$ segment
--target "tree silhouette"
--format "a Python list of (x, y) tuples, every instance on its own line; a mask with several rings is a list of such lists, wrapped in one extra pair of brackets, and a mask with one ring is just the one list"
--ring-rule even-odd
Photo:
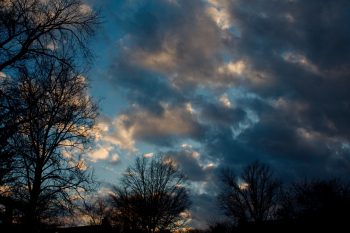
[(259, 162), (255, 162), (245, 167), (240, 176), (237, 177), (231, 169), (222, 170), (221, 175), (223, 185), (223, 189), (219, 196), (219, 201), (221, 206), (225, 211), (227, 215), (234, 218), (235, 222), (239, 223), (254, 222), (262, 222), (273, 218), (276, 210), (277, 200), (280, 184), (273, 176), (272, 172), (268, 166)]
[[(11, 180), (12, 180), (11, 176), (9, 176), (11, 169), (12, 171), (13, 165), (13, 155), (9, 150), (7, 145), (7, 141), (11, 133), (4, 130), (0, 132), (0, 186), (2, 187)], [(3, 190), (0, 190), (0, 196), (3, 195)]]
[(190, 203), (188, 193), (185, 187), (185, 178), (176, 165), (174, 161), (169, 158), (159, 156), (154, 158), (137, 158), (134, 165), (129, 167), (124, 174), (119, 187), (115, 187), (114, 192), (116, 193), (112, 197), (114, 206), (115, 206), (118, 214), (116, 216), (123, 225), (126, 231), (154, 232), (179, 228), (184, 220), (183, 212), (189, 207)]
[(84, 215), (89, 217), (89, 224), (92, 225), (103, 225), (104, 221), (109, 220), (110, 216), (113, 215), (113, 210), (109, 204), (110, 204), (110, 200), (104, 197), (99, 197), (94, 200), (91, 200), (84, 203), (83, 213)]
[(31, 120), (18, 115), (27, 109), (20, 109), (19, 95), (15, 95), (5, 88), (9, 79), (13, 78), (18, 74), (18, 70), (31, 69), (37, 65), (40, 65), (44, 59), (51, 59), (73, 69), (80, 67), (81, 63), (88, 60), (80, 58), (90, 58), (91, 54), (86, 42), (88, 38), (92, 36), (99, 21), (98, 15), (80, 0), (52, 0), (48, 1), (36, 0), (0, 0), (0, 185), (4, 185), (13, 179), (9, 173), (13, 168), (13, 153), (8, 149), (9, 140), (20, 127), (21, 124), (26, 123)]
[(6, 89), (7, 85), (7, 79), (4, 77), (0, 78), (0, 185), (4, 185), (10, 181), (12, 176), (9, 176), (9, 172), (11, 171), (13, 163), (13, 155), (9, 149), (8, 144), (8, 138), (16, 132), (18, 123), (20, 120), (12, 107), (17, 105), (16, 96), (12, 96), (12, 93), (9, 93), (9, 90)]
[(279, 212), (279, 216), (283, 219), (295, 221), (301, 224), (307, 225), (328, 226), (332, 226), (333, 229), (338, 229), (348, 224), (348, 213), (350, 206), (350, 188), (348, 185), (342, 184), (339, 180), (333, 179), (331, 180), (316, 180), (300, 182), (292, 185), (285, 194)]
[(8, 80), (6, 90), (14, 96), (17, 96), (16, 106), (11, 106), (16, 113), (18, 119), (28, 119), (17, 126), (17, 131), (11, 135), (8, 141), (8, 145), (13, 155), (13, 160), (14, 167), (11, 171), (11, 176), (15, 179), (8, 184), (11, 188), (11, 194), (15, 199), (20, 200), (24, 203), (24, 221), (28, 224), (32, 225), (56, 215), (60, 211), (66, 210), (74, 204), (74, 200), (79, 198), (81, 193), (91, 188), (91, 174), (87, 171), (84, 163), (77, 154), (83, 152), (84, 146), (92, 139), (92, 130), (97, 113), (97, 108), (87, 93), (87, 85), (83, 77), (75, 74), (70, 67), (53, 59), (49, 58), (38, 63), (35, 69), (30, 70), (23, 68), (19, 76)]
[(94, 33), (94, 28), (98, 21), (97, 15), (89, 7), (79, 0), (52, 0), (48, 1), (36, 0), (0, 0), (0, 72), (7, 68), (20, 67), (25, 62), (35, 61), (41, 57), (49, 57), (67, 65), (72, 65), (73, 58), (81, 55), (85, 56), (89, 54), (89, 50), (86, 46), (86, 41), (88, 37)]

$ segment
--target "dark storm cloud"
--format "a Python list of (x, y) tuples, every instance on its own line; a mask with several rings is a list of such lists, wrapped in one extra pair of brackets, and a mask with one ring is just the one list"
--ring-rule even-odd
[(195, 228), (200, 229), (204, 229), (208, 227), (209, 225), (214, 224), (218, 222), (221, 222), (223, 217), (221, 215), (220, 217), (221, 211), (219, 207), (218, 208), (218, 203), (215, 198), (216, 197), (211, 194), (205, 193), (201, 193), (203, 194), (194, 195), (192, 199), (193, 199), (194, 203), (191, 207), (191, 212), (192, 216), (191, 225)]
[(260, 121), (232, 140), (231, 133), (226, 128), (218, 132), (215, 138), (222, 137), (222, 141), (218, 140), (214, 141), (208, 140), (207, 146), (214, 154), (216, 150), (221, 150), (227, 158), (236, 157), (253, 157), (257, 154), (265, 160), (269, 160), (281, 166), (290, 166), (290, 170), (298, 171), (304, 164), (309, 166), (308, 172), (316, 174), (325, 173), (329, 175), (340, 174), (338, 167), (343, 160), (342, 172), (349, 168), (349, 152), (347, 147), (350, 131), (348, 120), (350, 116), (350, 110), (349, 105), (350, 95), (348, 91), (350, 71), (349, 67), (350, 27), (347, 23), (350, 17), (350, 3), (346, 1), (263, 1), (234, 1), (231, 7), (231, 13), (235, 23), (239, 29), (241, 35), (237, 45), (231, 48), (233, 53), (238, 54), (246, 59), (253, 70), (266, 73), (272, 81), (267, 85), (252, 85), (248, 80), (243, 84), (247, 90), (252, 91), (270, 103), (262, 102), (253, 104), (241, 103), (257, 112)]
[(163, 109), (160, 104), (161, 101), (165, 102), (174, 103), (178, 103), (185, 102), (186, 98), (177, 90), (171, 87), (165, 78), (154, 73), (154, 72), (141, 68), (129, 63), (127, 56), (122, 58), (126, 60), (117, 61), (119, 62), (113, 65), (113, 78), (112, 82), (121, 92), (125, 92), (130, 102), (139, 104), (143, 108), (147, 109), (155, 114), (162, 114)]
[(279, 175), (286, 179), (291, 180), (306, 176), (311, 177), (321, 177), (344, 176), (349, 168), (350, 163), (348, 148), (344, 148), (343, 142), (327, 135), (321, 134), (315, 131), (310, 131), (306, 128), (302, 128), (293, 114), (289, 115), (282, 111), (279, 111), (263, 103), (260, 103), (259, 122), (245, 130), (234, 139), (232, 130), (226, 127), (222, 127), (212, 132), (206, 139), (205, 145), (208, 154), (224, 158), (225, 166), (230, 165), (239, 169), (246, 164), (256, 160), (260, 160), (269, 163)]
[(328, 99), (329, 95), (336, 94), (337, 98), (348, 98), (348, 96), (339, 96), (344, 95), (346, 79), (343, 78), (349, 74), (348, 62), (349, 58), (349, 50), (350, 28), (345, 22), (349, 21), (349, 1), (270, 1), (266, 2), (252, 1), (235, 1), (232, 5), (232, 14), (241, 33), (241, 39), (237, 41), (237, 46), (233, 48), (233, 51), (245, 57), (255, 69), (267, 72), (271, 75), (275, 83), (266, 89), (261, 87), (256, 87), (255, 91), (265, 96), (293, 96), (293, 98), (310, 99), (310, 101), (322, 101)]
[(201, 154), (199, 150), (193, 148), (189, 145), (183, 144), (180, 149), (175, 149), (168, 151), (163, 151), (163, 154), (173, 159), (179, 167), (185, 174), (189, 181), (194, 182), (207, 182), (212, 179), (215, 169), (215, 164), (214, 166), (215, 161), (210, 160), (205, 154)]
[(206, 179), (206, 175), (203, 167), (200, 166), (199, 162), (196, 158), (195, 156), (196, 156), (195, 152), (186, 150), (183, 150), (179, 151), (170, 151), (166, 153), (169, 156), (173, 158), (182, 170), (186, 175), (189, 180), (194, 181), (202, 181)]
[(227, 125), (233, 125), (238, 123), (245, 119), (246, 115), (246, 113), (243, 109), (239, 108), (230, 108), (220, 105), (217, 103), (209, 102), (205, 102), (203, 101), (201, 106), (200, 106), (202, 110), (199, 115), (201, 115), (203, 120), (204, 120), (210, 124)]

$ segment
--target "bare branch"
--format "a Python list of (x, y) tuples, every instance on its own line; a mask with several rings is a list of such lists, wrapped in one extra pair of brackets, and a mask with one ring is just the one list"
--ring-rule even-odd
[(129, 167), (126, 171), (119, 187), (115, 187), (115, 194), (112, 195), (113, 203), (116, 209), (116, 217), (125, 229), (134, 230), (142, 230), (148, 232), (155, 232), (161, 230), (178, 228), (185, 219), (180, 214), (188, 208), (190, 204), (188, 193), (185, 184), (185, 178), (173, 162), (160, 156), (155, 158), (148, 158), (140, 157), (136, 159), (134, 166)]

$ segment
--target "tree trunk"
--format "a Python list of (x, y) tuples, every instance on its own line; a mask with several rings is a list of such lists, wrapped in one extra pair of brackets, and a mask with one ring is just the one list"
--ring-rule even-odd
[(31, 227), (31, 229), (36, 228), (39, 222), (39, 221), (38, 204), (38, 200), (41, 190), (41, 189), (42, 167), (40, 162), (37, 162), (37, 166), (36, 166), (34, 179), (33, 183), (33, 187), (30, 193), (30, 199), (28, 205), (26, 216), (25, 215), (26, 220), (25, 224)]

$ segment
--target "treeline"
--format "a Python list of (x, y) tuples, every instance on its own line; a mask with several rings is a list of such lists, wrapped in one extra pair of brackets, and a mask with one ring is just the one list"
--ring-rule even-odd
[[(208, 230), (198, 230), (189, 228), (188, 223), (190, 203), (189, 187), (180, 169), (170, 157), (159, 156), (154, 158), (139, 157), (126, 171), (119, 186), (105, 198), (96, 200), (89, 208), (89, 212), (92, 219), (96, 219), (95, 224), (101, 224), (105, 232), (107, 228), (112, 232), (172, 232), (182, 230), (186, 232), (219, 233), (248, 232), (266, 231), (271, 232), (292, 232), (308, 230), (312, 231), (321, 230), (339, 231), (348, 227), (350, 203), (350, 185), (338, 179), (332, 179), (324, 180), (320, 179), (304, 180), (292, 183), (285, 183), (276, 178), (271, 168), (264, 163), (256, 162), (249, 164), (237, 175), (236, 171), (230, 168), (222, 169), (219, 173), (221, 182), (219, 190), (212, 190), (219, 193), (217, 197), (217, 205), (226, 216), (225, 221), (217, 222), (208, 222)], [(207, 209), (209, 216), (212, 210)]]
[(225, 232), (229, 233), (234, 232), (250, 232), (263, 231), (274, 232), (321, 231), (327, 230), (333, 232), (342, 230), (348, 228), (350, 202), (350, 188), (349, 184), (338, 179), (305, 179), (299, 182), (285, 183), (275, 177), (273, 172), (270, 167), (265, 164), (259, 162), (255, 162), (246, 166), (238, 176), (232, 169), (225, 169), (221, 171), (221, 180), (222, 184), (220, 193), (218, 197), (218, 203), (228, 218), (227, 221), (214, 223), (210, 224), (209, 229), (205, 232)]

